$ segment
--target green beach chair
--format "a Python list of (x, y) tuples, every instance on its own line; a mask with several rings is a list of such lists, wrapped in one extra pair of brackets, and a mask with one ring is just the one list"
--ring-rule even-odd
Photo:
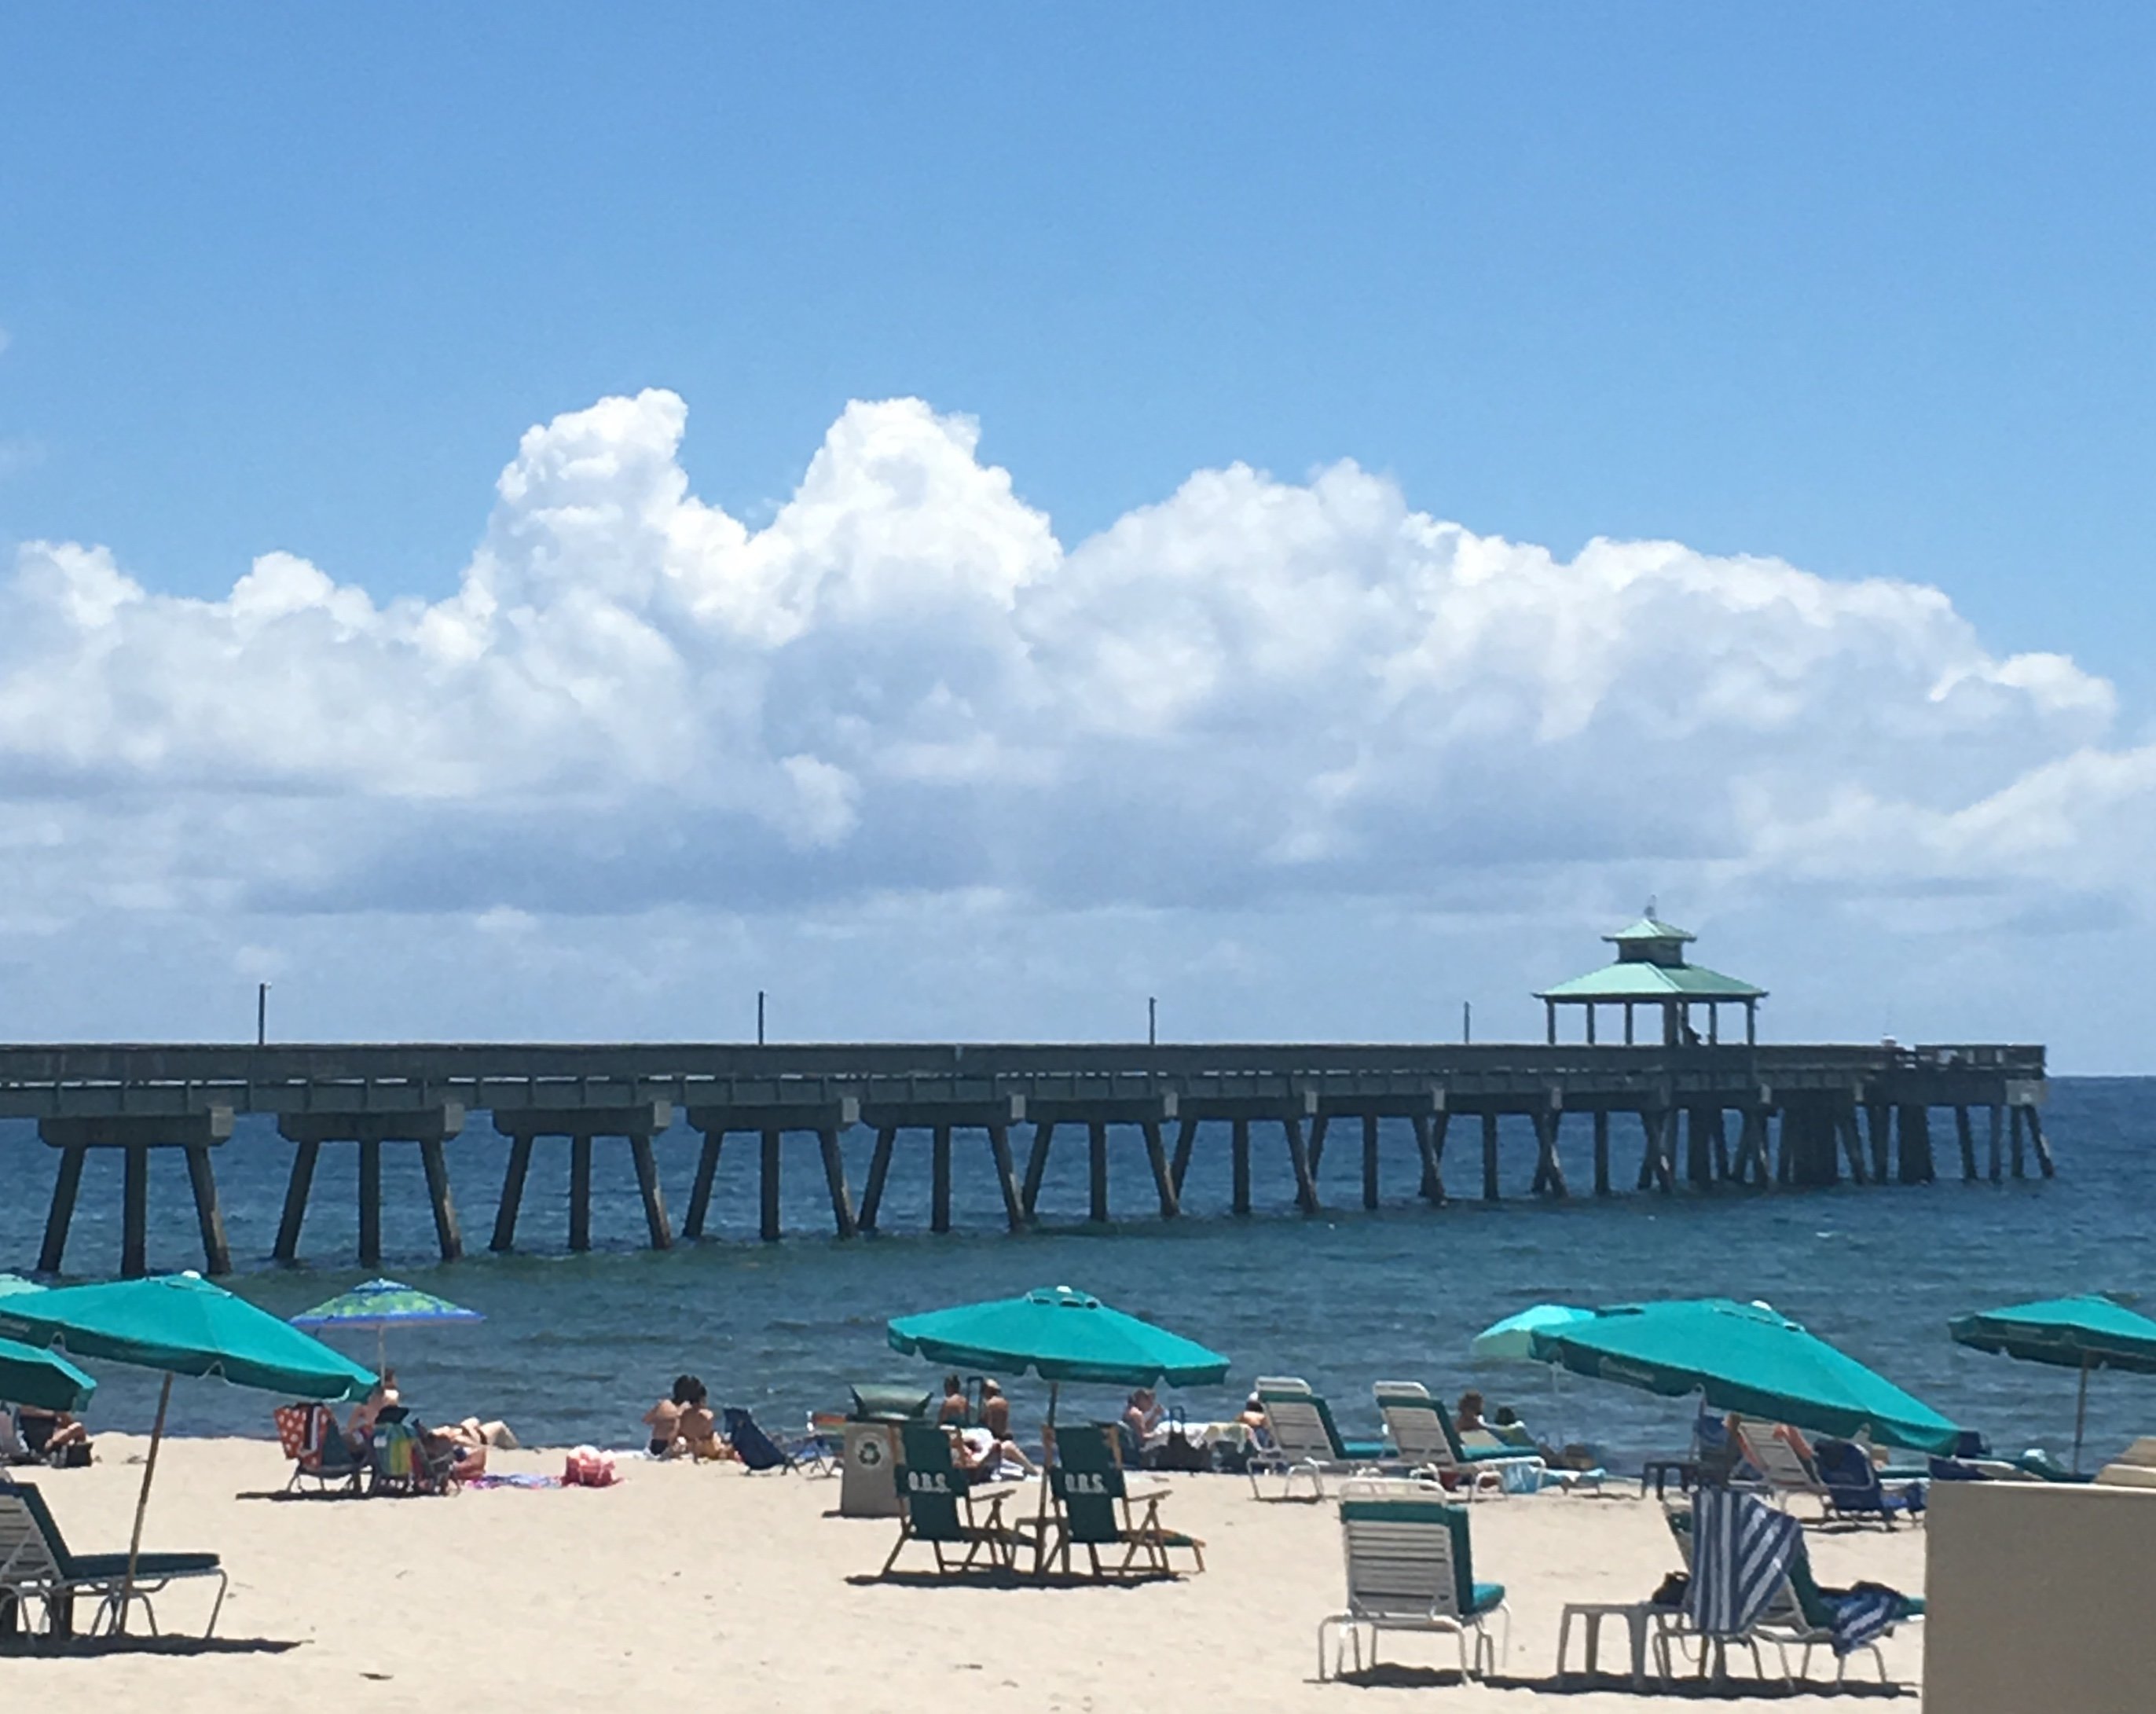
[[(83, 1554), (70, 1551), (36, 1485), (25, 1482), (0, 1482), (0, 1636), (18, 1628), (33, 1600), (43, 1609), (46, 1634), (59, 1639), (73, 1635), (76, 1599), (87, 1595), (98, 1602), (89, 1634), (118, 1627), (121, 1595), (127, 1581), (128, 1554), (122, 1552)], [(193, 1552), (144, 1552), (136, 1557), (131, 1603), (140, 1607), (153, 1635), (158, 1629), (152, 1601), (171, 1584), (182, 1580), (216, 1578), (216, 1596), (203, 1636), (212, 1634), (226, 1593), (228, 1578), (216, 1554)]]
[[(988, 1557), (988, 1569), (1008, 1574), (1014, 1569), (1019, 1550), (1035, 1545), (1034, 1537), (1004, 1521), (1001, 1508), (1014, 1490), (1007, 1486), (988, 1491), (987, 1485), (954, 1464), (949, 1434), (941, 1424), (909, 1421), (901, 1424), (901, 1461), (895, 1474), (901, 1507), (901, 1533), (878, 1576), (888, 1576), (908, 1543), (921, 1542), (932, 1547), (938, 1574), (971, 1571), (984, 1552)], [(949, 1555), (961, 1547), (965, 1552), (954, 1563)], [(985, 1516), (977, 1511), (977, 1500), (985, 1506)]]
[(1402, 1462), (1394, 1449), (1383, 1441), (1349, 1441), (1341, 1436), (1327, 1401), (1299, 1377), (1260, 1377), (1255, 1388), (1265, 1415), (1264, 1444), (1253, 1449), (1246, 1468), (1255, 1498), (1265, 1498), (1260, 1477), (1275, 1475), (1282, 1480), (1281, 1499), (1291, 1498), (1298, 1478), (1310, 1482), (1312, 1501), (1324, 1498), (1323, 1477), (1327, 1474), (1375, 1473), (1386, 1465)]
[[(1173, 1576), (1170, 1549), (1190, 1551), (1198, 1571), (1204, 1571), (1203, 1541), (1166, 1528), (1159, 1521), (1159, 1506), (1169, 1491), (1165, 1486), (1132, 1495), (1118, 1455), (1115, 1423), (1096, 1423), (1057, 1433), (1055, 1461), (1047, 1471), (1055, 1509), (1046, 1560), (1060, 1559), (1063, 1572), (1070, 1572), (1073, 1547), (1086, 1549), (1094, 1577), (1142, 1575)], [(1100, 1554), (1103, 1547), (1124, 1550), (1120, 1563), (1106, 1567)]]
[[(1385, 1631), (1454, 1635), (1458, 1643), (1462, 1675), (1471, 1679), (1492, 1669), (1509, 1647), (1509, 1618), (1502, 1585), (1474, 1581), (1468, 1513), (1427, 1483), (1355, 1480), (1346, 1484), (1339, 1503), (1348, 1598), (1346, 1608), (1322, 1620), (1318, 1634), (1320, 1681), (1340, 1672), (1342, 1654), (1352, 1645), (1356, 1670), (1363, 1670), (1362, 1632), (1370, 1632), (1369, 1666), (1377, 1665), (1378, 1636)], [(1494, 1645), (1487, 1628), (1490, 1619), (1502, 1617), (1504, 1626)], [(1337, 1639), (1328, 1660), (1327, 1638)]]

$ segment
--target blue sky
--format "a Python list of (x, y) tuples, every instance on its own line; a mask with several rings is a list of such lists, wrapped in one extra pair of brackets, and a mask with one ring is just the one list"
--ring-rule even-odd
[[(646, 8), (628, 20), (567, 8), (294, 14), (246, 8), (15, 12), (0, 28), (0, 552), (43, 541), (95, 545), (147, 592), (219, 602), (259, 554), (289, 553), (376, 601), (454, 597), (501, 517), (491, 486), (527, 428), (652, 389), (688, 401), (675, 459), (695, 496), (755, 531), (780, 517), (848, 402), (914, 398), (979, 423), (978, 450), (1070, 550), (1205, 472), (1245, 462), (1293, 487), (1348, 459), (1416, 512), (1570, 558), (1594, 538), (1671, 539), (1706, 559), (1768, 555), (1843, 589), (1885, 578), (1941, 592), (1991, 659), (2060, 655), (2118, 689), (2105, 724), (2034, 744), (1957, 730), (1952, 751), (2138, 756), (2156, 677), (2148, 663), (2156, 115), (2144, 89), (2156, 25), (2139, 9), (1355, 8)], [(1432, 955), (1450, 958), (1458, 914), (1552, 924), (1569, 946), (1609, 901), (1557, 878), (1568, 863), (1722, 911), (1769, 963), (1790, 965), (1823, 896), (1847, 914), (1850, 957), (1953, 898), (1992, 897), (1943, 931), (2064, 960), (2143, 932), (2133, 833), (2076, 831), (2057, 886), (2031, 857), (2008, 901), (1958, 856), (1884, 879), (1787, 865), (1787, 839), (1551, 841), (1563, 800), (1500, 827), (1473, 865), (1512, 878), (1439, 907)], [(1216, 853), (1207, 878), (1061, 889), (947, 805), (900, 821), (980, 842), (980, 864), (877, 866), (914, 837), (864, 811), (862, 849), (831, 804), (877, 801), (875, 769), (806, 737), (794, 753), (846, 776), (789, 836), (847, 848), (824, 893), (767, 904), (644, 887), (635, 908), (726, 913), (748, 965), (799, 960), (796, 935), (889, 887), (1004, 897), (1021, 923), (1101, 908), (1173, 914), (1147, 932), (1194, 951), (1261, 940), (1234, 912), (1290, 912), (1289, 941), (1317, 920)], [(267, 969), (347, 910), (429, 911), (419, 827), (384, 838), (381, 877), (285, 906), (259, 875), (130, 880), (154, 1024), (186, 1032), (156, 914), (229, 908)], [(121, 710), (104, 737), (7, 742), (19, 802), (128, 816), (214, 817), (217, 764), (159, 773), (185, 747), (171, 705)], [(309, 762), (276, 773), (262, 799), (439, 804), (463, 788), (362, 782)], [(1411, 792), (1326, 850), (1362, 874), (1428, 833), (1397, 829), (1460, 799)], [(96, 919), (80, 901), (42, 906), (0, 953), (45, 982)], [(834, 965), (819, 1004), (863, 1033), (993, 1027), (992, 1016), (842, 1006), (865, 972)], [(601, 863), (588, 898), (504, 884), (504, 901), (562, 945), (622, 887)], [(1912, 646), (1855, 647), (1831, 696), (1861, 698)], [(1840, 757), (1910, 741), (1885, 715), (1815, 761), (1822, 803)], [(1317, 889), (1392, 899), (1443, 887), (1399, 869)], [(2097, 1040), (2100, 1009), (2062, 982), (2056, 1025)], [(1324, 1033), (1325, 988), (1258, 1022)], [(1869, 1033), (1877, 1021), (1838, 1012), (1817, 982), (1819, 1027)], [(1204, 761), (1222, 725), (1154, 744)], [(1690, 671), (1732, 647), (1705, 616)], [(325, 1025), (394, 1027), (390, 1000)], [(1037, 1026), (1086, 1027), (1076, 1002), (1047, 1005)], [(469, 995), (507, 1029), (547, 1021)], [(2005, 775), (1928, 811), (1994, 802)], [(693, 852), (724, 843), (702, 822), (675, 830)], [(1378, 962), (1390, 930), (1342, 927)], [(1072, 995), (1101, 977), (1073, 951)], [(39, 849), (95, 836), (71, 821)]]

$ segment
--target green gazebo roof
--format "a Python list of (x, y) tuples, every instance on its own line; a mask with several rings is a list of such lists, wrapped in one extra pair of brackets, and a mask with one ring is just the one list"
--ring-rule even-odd
[(1548, 1001), (1604, 1001), (1690, 1000), (1752, 1000), (1764, 997), (1766, 991), (1744, 981), (1693, 965), (1666, 965), (1640, 961), (1620, 961), (1538, 991), (1536, 996)]
[(1650, 910), (1627, 928), (1601, 938), (1621, 946), (1629, 943), (1653, 942), (1689, 943), (1698, 938), (1691, 932), (1662, 922)]

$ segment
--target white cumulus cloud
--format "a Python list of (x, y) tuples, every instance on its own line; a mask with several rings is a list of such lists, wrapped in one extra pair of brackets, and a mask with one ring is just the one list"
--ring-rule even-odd
[(564, 414), (526, 432), (501, 478), (480, 547), (445, 599), (381, 602), (293, 552), (264, 553), (218, 601), (158, 594), (95, 544), (29, 543), (0, 589), (0, 871), (12, 901), (0, 936), (123, 912), (243, 913), (259, 919), (357, 911), (460, 914), (495, 942), (549, 919), (662, 910), (830, 914), (921, 895), (1018, 911), (1250, 911), (1299, 899), (1440, 910), (1522, 911), (1649, 878), (1707, 902), (1830, 889), (1847, 898), (1948, 891), (2004, 920), (2064, 891), (2145, 915), (2156, 753), (2121, 744), (2112, 687), (2061, 656), (1992, 651), (1936, 588), (1822, 578), (1774, 558), (1706, 555), (1675, 543), (1595, 540), (1569, 560), (1416, 511), (1394, 482), (1346, 462), (1290, 481), (1241, 466), (1203, 471), (1091, 538), (1067, 543), (980, 450), (977, 425), (909, 399), (849, 405), (767, 524), (755, 529), (695, 496), (679, 458), (685, 404), (653, 390)]

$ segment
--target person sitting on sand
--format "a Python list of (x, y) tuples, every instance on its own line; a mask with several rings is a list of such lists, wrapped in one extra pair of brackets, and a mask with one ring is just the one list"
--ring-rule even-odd
[(89, 1433), (81, 1423), (67, 1411), (50, 1411), (24, 1404), (17, 1410), (19, 1433), (24, 1451), (57, 1467), (90, 1462)]
[(654, 1458), (673, 1457), (682, 1449), (680, 1426), (684, 1404), (684, 1387), (690, 1377), (685, 1374), (676, 1377), (668, 1396), (660, 1399), (641, 1418), (649, 1429), (647, 1452)]
[(718, 1432), (716, 1417), (708, 1406), (706, 1388), (699, 1377), (690, 1374), (681, 1378), (680, 1433), (682, 1446), (690, 1457), (703, 1461), (731, 1458), (732, 1451)]
[(937, 1421), (944, 1426), (966, 1426), (972, 1413), (963, 1381), (956, 1372), (947, 1375), (944, 1382), (944, 1395), (938, 1407)]
[(1487, 1431), (1488, 1425), (1484, 1419), (1484, 1397), (1478, 1391), (1470, 1390), (1462, 1393), (1457, 1403), (1455, 1421), (1455, 1430), (1461, 1434)]

